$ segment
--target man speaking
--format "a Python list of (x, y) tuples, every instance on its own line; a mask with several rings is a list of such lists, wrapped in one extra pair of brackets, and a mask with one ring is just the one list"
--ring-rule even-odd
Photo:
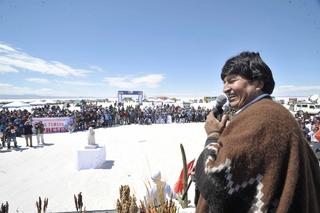
[(197, 212), (298, 212), (320, 212), (320, 175), (319, 164), (303, 135), (298, 124), (288, 110), (273, 101), (270, 96), (275, 86), (271, 70), (263, 61), (258, 53), (250, 52), (243, 52), (226, 61), (221, 73), (221, 78), (224, 84), (223, 91), (228, 99), (230, 107), (237, 112), (227, 126), (227, 117), (223, 116), (220, 122), (211, 112), (208, 116), (205, 127), (208, 136), (205, 148), (198, 158), (195, 171), (196, 185), (200, 192), (200, 196), (197, 208)]

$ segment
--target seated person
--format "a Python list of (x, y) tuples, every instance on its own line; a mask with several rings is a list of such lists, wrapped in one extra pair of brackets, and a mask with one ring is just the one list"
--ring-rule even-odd
[(151, 179), (152, 181), (150, 190), (148, 190), (147, 200), (148, 204), (152, 206), (157, 207), (164, 203), (172, 198), (176, 198), (176, 196), (174, 192), (172, 190), (169, 184), (165, 181), (161, 180), (161, 173), (160, 171), (156, 171), (151, 177)]

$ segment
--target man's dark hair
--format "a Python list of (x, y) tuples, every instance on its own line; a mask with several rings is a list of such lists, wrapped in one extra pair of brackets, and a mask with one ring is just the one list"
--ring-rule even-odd
[(259, 53), (251, 52), (243, 52), (229, 59), (228, 59), (222, 69), (221, 78), (223, 81), (225, 77), (232, 74), (239, 75), (243, 77), (248, 80), (261, 80), (264, 84), (262, 91), (269, 94), (272, 94), (275, 84), (271, 70), (265, 62), (260, 57)]

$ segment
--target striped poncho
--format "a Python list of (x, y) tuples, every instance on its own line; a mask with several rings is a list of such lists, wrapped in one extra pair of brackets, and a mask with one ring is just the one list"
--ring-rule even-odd
[(305, 140), (298, 124), (287, 109), (269, 99), (263, 99), (250, 106), (234, 117), (218, 139), (218, 143), (212, 143), (206, 146), (197, 161), (195, 174), (196, 184), (207, 203), (209, 212), (292, 212), (315, 213), (320, 212), (320, 175), (319, 164), (308, 144)]

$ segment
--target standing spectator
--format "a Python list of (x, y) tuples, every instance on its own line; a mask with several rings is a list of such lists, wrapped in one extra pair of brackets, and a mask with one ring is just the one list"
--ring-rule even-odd
[(30, 147), (32, 147), (32, 133), (33, 135), (32, 129), (33, 127), (31, 123), (29, 123), (31, 122), (27, 120), (24, 125), (23, 130), (23, 131), (25, 138), (26, 142), (26, 146), (29, 146), (28, 140), (29, 142), (30, 140)]
[(2, 130), (0, 130), (0, 136), (1, 144), (1, 148), (5, 147), (5, 139), (4, 134)]
[(44, 135), (43, 137), (44, 131), (44, 126), (42, 122), (43, 121), (38, 121), (40, 122), (36, 123), (35, 127), (37, 139), (37, 143), (39, 146), (41, 140), (41, 144), (44, 144)]
[(310, 138), (309, 134), (310, 130), (306, 127), (305, 122), (306, 121), (302, 120), (300, 122), (300, 126), (303, 133), (307, 141), (310, 142)]
[(312, 148), (312, 149), (314, 152), (319, 161), (320, 161), (320, 142), (317, 138), (318, 135), (320, 135), (319, 129), (320, 128), (316, 127), (311, 131), (309, 133), (311, 140), (311, 144), (310, 144)]
[(319, 143), (319, 141), (316, 137), (316, 134), (319, 129), (318, 127), (315, 127), (313, 130), (308, 133), (308, 134), (310, 138), (311, 143)]
[(310, 132), (312, 129), (312, 122), (311, 124), (310, 119), (306, 119), (305, 122), (305, 126)]
[(14, 147), (17, 148), (16, 133), (16, 128), (11, 122), (6, 129), (5, 132), (5, 133), (7, 144), (7, 148), (10, 149), (11, 147), (10, 142), (11, 144), (11, 139), (14, 143)]

